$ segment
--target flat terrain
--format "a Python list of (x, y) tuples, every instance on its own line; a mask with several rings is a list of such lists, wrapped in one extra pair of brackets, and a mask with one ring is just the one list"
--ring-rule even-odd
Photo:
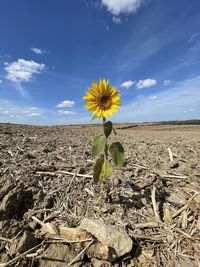
[[(45, 127), (4, 124), (0, 124), (0, 263), (10, 262), (12, 266), (54, 267), (67, 266), (82, 251), (80, 255), (71, 266), (171, 266), (200, 266), (200, 130), (200, 126), (150, 125), (137, 126), (125, 124), (115, 125), (117, 135), (112, 134), (111, 139), (119, 141), (124, 145), (126, 161), (122, 169), (115, 168), (109, 182), (100, 186), (95, 184), (91, 178), (94, 159), (91, 156), (91, 142), (95, 135), (103, 134), (100, 126), (61, 126)], [(133, 241), (133, 248), (124, 256), (116, 259), (112, 263), (104, 257), (98, 256), (86, 248), (88, 241), (81, 243), (67, 242), (52, 237), (52, 224), (58, 228), (62, 226), (76, 229), (84, 218), (100, 220), (108, 224), (123, 228)], [(57, 236), (62, 234), (58, 231)]]

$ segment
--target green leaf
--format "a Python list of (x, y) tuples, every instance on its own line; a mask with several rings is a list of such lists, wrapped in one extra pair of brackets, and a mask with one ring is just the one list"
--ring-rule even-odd
[(96, 156), (104, 150), (107, 140), (105, 136), (98, 136), (94, 138), (92, 145), (92, 156)]
[(108, 121), (103, 124), (104, 133), (107, 138), (109, 137), (111, 133), (113, 128), (112, 123), (111, 121)]
[(102, 156), (98, 158), (97, 158), (94, 165), (94, 171), (93, 176), (95, 184), (96, 183), (101, 183), (103, 182), (112, 175), (112, 167), (108, 160)]
[(124, 162), (124, 149), (122, 145), (118, 142), (116, 142), (112, 143), (109, 147), (109, 152), (116, 165), (122, 167)]
[(94, 166), (94, 171), (93, 176), (95, 184), (96, 183), (98, 183), (100, 179), (100, 175), (102, 170), (102, 167), (104, 162), (104, 158), (102, 155), (101, 157), (96, 159)]
[(99, 182), (101, 183), (103, 182), (112, 175), (112, 167), (108, 160), (104, 158), (104, 160), (101, 173), (100, 176)]

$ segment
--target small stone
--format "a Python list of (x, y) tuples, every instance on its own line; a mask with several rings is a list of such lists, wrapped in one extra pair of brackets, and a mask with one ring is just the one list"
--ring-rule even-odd
[(0, 202), (8, 192), (13, 189), (15, 185), (11, 178), (6, 176), (2, 176), (0, 179)]
[(3, 229), (7, 223), (7, 221), (0, 221), (0, 231), (3, 230)]
[(33, 234), (29, 231), (25, 231), (23, 234), (23, 235), (20, 240), (18, 245), (17, 250), (20, 253), (22, 253), (31, 248), (37, 245), (37, 240)]
[[(68, 246), (67, 245), (53, 244), (51, 246), (47, 248), (47, 250), (43, 253), (42, 257), (39, 262), (39, 267), (66, 267), (76, 256), (76, 254), (72, 252)], [(83, 266), (82, 263), (82, 259), (84, 255), (81, 255), (77, 260), (72, 266), (75, 267)]]
[(114, 178), (113, 183), (116, 187), (120, 182), (121, 181), (117, 178)]
[(81, 206), (77, 206), (76, 213), (77, 216), (81, 216), (83, 212), (83, 208)]
[(167, 167), (173, 169), (174, 168), (178, 168), (179, 166), (179, 162), (176, 160), (175, 160), (168, 162), (166, 165)]
[(22, 184), (10, 191), (9, 192), (3, 199), (0, 205), (0, 216), (1, 220), (18, 217), (23, 215), (25, 211), (29, 209), (32, 205), (33, 201), (32, 192), (28, 191), (25, 190), (23, 185)]
[(30, 152), (29, 152), (25, 154), (25, 158), (31, 159), (35, 159), (37, 156), (38, 152), (36, 151), (32, 151)]
[(86, 173), (86, 169), (82, 167), (81, 167), (79, 171), (79, 174), (85, 174)]
[(37, 223), (34, 221), (30, 221), (32, 222), (28, 222), (30, 223), (28, 224), (31, 229), (34, 230), (37, 228)]
[(17, 239), (11, 244), (9, 252), (10, 256), (16, 255), (24, 252), (37, 245), (37, 240), (33, 234), (29, 231), (25, 231), (21, 237)]
[(185, 196), (180, 192), (170, 192), (169, 196), (166, 197), (167, 202), (168, 202), (174, 205), (178, 206), (182, 206), (186, 204), (187, 202)]

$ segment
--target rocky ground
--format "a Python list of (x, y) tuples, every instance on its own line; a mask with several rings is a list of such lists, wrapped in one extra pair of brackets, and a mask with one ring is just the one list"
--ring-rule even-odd
[(93, 158), (91, 156), (91, 141), (95, 135), (103, 133), (100, 126), (66, 126), (44, 127), (4, 124), (0, 124), (0, 267), (5, 266), (59, 267), (63, 266), (141, 266), (176, 266), (187, 267), (200, 266), (200, 161), (200, 126), (150, 125), (139, 126), (129, 125), (114, 125), (118, 134), (111, 136), (113, 140), (121, 141), (125, 149), (126, 160), (123, 169), (115, 169), (111, 179), (101, 186), (94, 184), (92, 177)]

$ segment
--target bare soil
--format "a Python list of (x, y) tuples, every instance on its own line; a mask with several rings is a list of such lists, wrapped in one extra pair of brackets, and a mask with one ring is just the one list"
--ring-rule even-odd
[[(45, 127), (4, 124), (0, 124), (0, 266), (12, 266), (53, 267), (68, 266), (76, 256), (78, 258), (70, 266), (161, 266), (193, 266), (200, 266), (200, 147), (200, 126), (152, 125), (135, 126), (131, 125), (114, 125), (118, 135), (112, 135), (111, 140), (118, 140), (124, 145), (126, 161), (122, 169), (115, 168), (111, 179), (103, 185), (96, 185), (91, 177), (94, 160), (91, 156), (91, 142), (95, 135), (102, 134), (102, 128), (98, 126), (61, 126)], [(52, 239), (41, 231), (47, 222), (59, 226), (64, 226), (76, 229), (84, 218), (99, 219), (107, 223), (124, 229), (133, 242), (133, 248), (128, 254), (111, 262), (88, 252), (87, 246), (88, 242), (78, 243)]]

